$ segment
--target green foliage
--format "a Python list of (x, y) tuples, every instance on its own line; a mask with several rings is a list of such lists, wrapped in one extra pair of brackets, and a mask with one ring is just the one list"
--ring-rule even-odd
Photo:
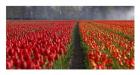
[(68, 69), (69, 67), (70, 59), (72, 55), (72, 47), (73, 49), (72, 44), (69, 44), (67, 47), (68, 53), (67, 51), (66, 55), (64, 55), (60, 56), (58, 60), (56, 60), (53, 66), (53, 69)]
[(80, 40), (81, 46), (85, 55), (84, 62), (85, 67), (88, 69), (90, 69), (90, 66), (88, 60), (87, 55), (89, 48), (82, 40), (83, 39)]

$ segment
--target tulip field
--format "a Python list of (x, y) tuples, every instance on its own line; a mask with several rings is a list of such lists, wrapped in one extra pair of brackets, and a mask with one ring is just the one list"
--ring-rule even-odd
[(72, 64), (71, 59), (75, 51), (73, 51), (73, 38), (72, 37), (77, 35), (72, 35), (76, 32), (72, 31), (75, 29), (77, 23), (78, 24), (80, 36), (80, 44), (83, 51), (85, 60), (83, 60), (85, 63), (85, 69), (134, 69), (135, 65), (134, 64), (134, 21), (120, 20), (122, 21), (114, 20), (110, 21), (112, 20), (107, 21), (103, 20), (82, 20), (78, 21), (72, 20), (56, 20), (52, 21), (46, 20), (7, 20), (6, 31), (6, 68), (9, 69), (68, 69), (70, 64)]
[(133, 69), (134, 67), (134, 22), (132, 21), (94, 21), (90, 22), (80, 22), (80, 31), (83, 42), (85, 43), (87, 48), (86, 53), (87, 59), (89, 66), (87, 67), (94, 69), (129, 69)]
[(7, 24), (7, 39), (6, 59), (6, 65), (7, 69), (42, 69), (47, 68), (45, 69), (52, 68), (55, 61), (56, 60), (58, 60), (60, 56), (65, 55), (67, 52), (67, 47), (70, 43), (71, 39), (71, 35), (74, 24), (74, 22), (72, 21), (59, 22), (55, 21), (56, 22), (40, 21), (8, 21)]

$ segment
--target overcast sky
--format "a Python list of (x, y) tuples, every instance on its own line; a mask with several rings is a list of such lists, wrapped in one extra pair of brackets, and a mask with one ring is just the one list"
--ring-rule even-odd
[(82, 19), (89, 20), (87, 19), (94, 20), (133, 20), (134, 18), (134, 7), (132, 6), (7, 6), (7, 7), (6, 11), (7, 9), (6, 15), (7, 13), (7, 19), (40, 19), (57, 20), (61, 20), (66, 19), (64, 20), (71, 19)]

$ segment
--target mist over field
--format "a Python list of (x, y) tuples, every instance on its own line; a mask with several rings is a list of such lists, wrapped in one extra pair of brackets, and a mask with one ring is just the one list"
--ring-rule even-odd
[(70, 19), (77, 20), (82, 20), (80, 19), (89, 20), (133, 20), (134, 18), (134, 7), (132, 6), (7, 6), (6, 11), (7, 9), (6, 15), (7, 13), (7, 19), (39, 19), (56, 20), (72, 20)]

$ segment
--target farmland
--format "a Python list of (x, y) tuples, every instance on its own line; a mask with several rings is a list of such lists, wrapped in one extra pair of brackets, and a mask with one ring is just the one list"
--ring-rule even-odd
[(7, 20), (6, 31), (6, 68), (9, 69), (67, 69), (72, 67), (70, 66), (76, 66), (78, 62), (80, 67), (81, 66), (85, 66), (81, 68), (88, 69), (133, 69), (134, 67), (134, 21), (129, 21), (125, 20), (119, 21), (115, 20), (110, 21), (100, 20), (82, 20), (78, 21), (72, 20), (64, 20), (60, 21), (54, 20), (55, 21), (41, 20)]
[(83, 41), (86, 45), (87, 49), (86, 53), (87, 55), (87, 59), (89, 66), (89, 68), (102, 69), (112, 69), (110, 68), (119, 69), (130, 69), (134, 68), (134, 29), (133, 22), (131, 21), (95, 21), (93, 22), (80, 22), (80, 32), (82, 36)]
[(35, 69), (48, 68), (52, 68), (54, 62), (61, 57), (61, 56), (66, 54), (67, 52), (67, 47), (70, 43), (71, 39), (71, 34), (74, 24), (74, 22), (73, 21), (59, 22), (55, 21), (57, 22), (38, 21), (8, 21), (7, 26), (7, 44), (6, 54), (7, 54), (6, 58), (6, 62), (7, 68), (12, 68), (21, 69), (19, 68), (26, 69)]

